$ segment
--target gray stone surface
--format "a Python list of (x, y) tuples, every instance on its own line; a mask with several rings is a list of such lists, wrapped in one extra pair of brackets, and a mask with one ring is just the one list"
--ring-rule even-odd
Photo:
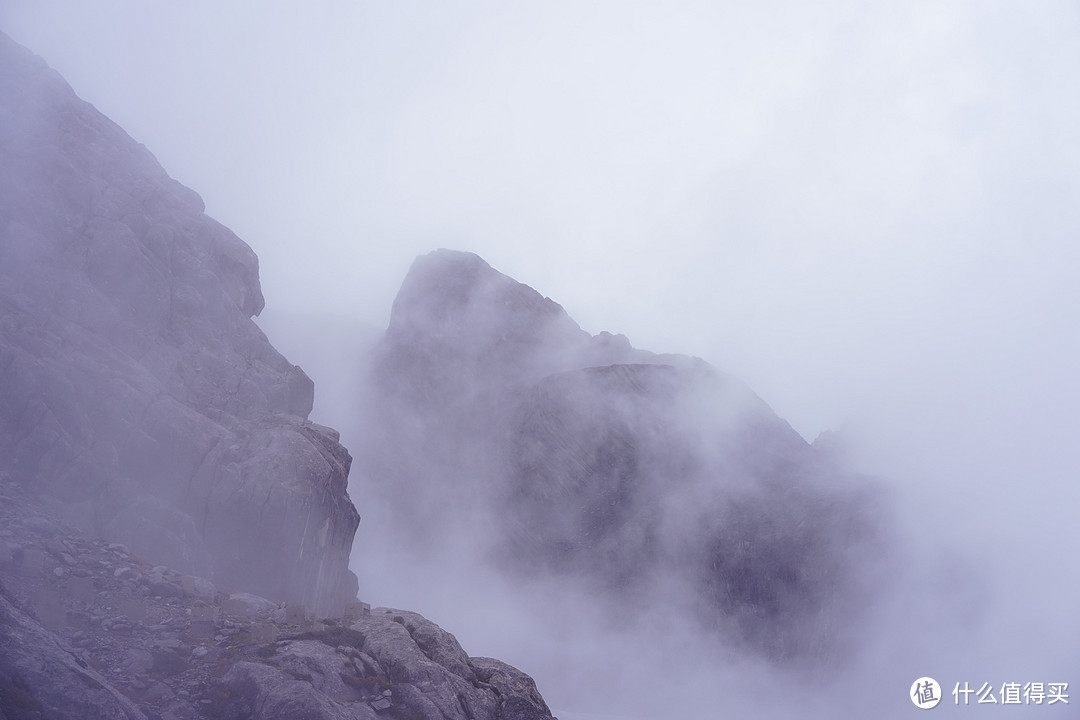
[(64, 499), (68, 519), (96, 537), (123, 544), (133, 553), (227, 587), (308, 606), (322, 613), (338, 612), (357, 590), (346, 563), (358, 516), (345, 492), (351, 458), (333, 431), (308, 422), (314, 383), (272, 347), (252, 319), (263, 307), (256, 254), (227, 229), (205, 215), (199, 196), (170, 178), (149, 152), (79, 97), (42, 61), (0, 34), (0, 471), (32, 491)]
[[(153, 585), (134, 582), (132, 576), (181, 579), (181, 575), (165, 566), (151, 566), (134, 554), (113, 552), (106, 543), (85, 537), (59, 520), (49, 519), (50, 535), (60, 540), (75, 562), (71, 568), (98, 590), (92, 607), (71, 595), (66, 580), (47, 575), (27, 576), (0, 567), (0, 709), (14, 708), (42, 715), (8, 714), (16, 719), (48, 717), (61, 719), (138, 717), (202, 720), (293, 718), (343, 718), (367, 720), (376, 716), (438, 720), (547, 720), (550, 716), (529, 677), (506, 665), (468, 657), (453, 636), (414, 612), (377, 610), (348, 626), (325, 620), (304, 629), (281, 621), (260, 621), (226, 615), (221, 609), (227, 598), (220, 593), (209, 601), (181, 587), (179, 595), (159, 595)], [(33, 528), (48, 515), (39, 498), (0, 478), (0, 526), (17, 536), (38, 540)], [(42, 609), (66, 613), (71, 622), (46, 629)], [(137, 602), (142, 620), (132, 620), (130, 607)]]
[(232, 593), (222, 605), (223, 611), (230, 614), (234, 614), (253, 619), (260, 618), (269, 618), (273, 612), (277, 609), (277, 605), (269, 600), (249, 593)]
[[(199, 196), (169, 178), (150, 153), (80, 99), (45, 63), (0, 34), (0, 686), (0, 719), (103, 720), (341, 719), (370, 720), (378, 715), (445, 720), (494, 720), (515, 702), (478, 678), (455, 640), (419, 616), (363, 618), (354, 630), (324, 619), (341, 616), (346, 602), (355, 600), (356, 580), (346, 568), (358, 516), (344, 490), (351, 460), (334, 431), (306, 421), (314, 393), (311, 381), (273, 349), (251, 318), (262, 308), (256, 256), (244, 243), (204, 214)], [(283, 624), (287, 613), (274, 602), (312, 611), (320, 621), (302, 628)], [(217, 587), (241, 590), (228, 599), (252, 611), (235, 617), (221, 611), (227, 596)]]
[(551, 714), (530, 677), (507, 665), (485, 658), (469, 658), (452, 635), (415, 613), (381, 609), (346, 628), (334, 625), (318, 633), (308, 633), (278, 642), (274, 655), (263, 654), (262, 663), (238, 661), (222, 679), (220, 697), (228, 699), (217, 710), (230, 717), (257, 708), (263, 718), (301, 717), (290, 713), (308, 712), (311, 718), (374, 718), (378, 712), (423, 720), (550, 720)]
[(32, 618), (27, 609), (13, 603), (5, 588), (0, 584), (0, 668), (0, 696), (5, 704), (31, 712), (41, 712), (59, 720), (145, 720), (145, 715), (106, 681), (100, 674), (83, 662)]
[(338, 702), (317, 691), (310, 683), (268, 666), (249, 662), (235, 664), (224, 677), (223, 684), (234, 698), (226, 716), (247, 717), (249, 712), (263, 720), (373, 720), (376, 716), (369, 706), (359, 703), (347, 705)]

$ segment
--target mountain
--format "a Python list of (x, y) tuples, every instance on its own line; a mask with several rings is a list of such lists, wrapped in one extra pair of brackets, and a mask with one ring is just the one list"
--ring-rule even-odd
[(126, 545), (148, 559), (250, 591), (326, 611), (339, 607), (357, 588), (347, 569), (349, 547), (359, 519), (345, 491), (350, 458), (332, 430), (307, 422), (315, 387), (310, 379), (276, 351), (251, 319), (263, 308), (256, 255), (231, 232), (205, 215), (200, 197), (168, 177), (150, 153), (85, 102), (40, 60), (5, 38), (0, 41), (0, 329), (0, 473), (61, 503), (71, 521), (89, 534)]
[(675, 355), (657, 355), (633, 348), (624, 336), (585, 333), (558, 304), (495, 270), (474, 254), (441, 250), (417, 259), (404, 281), (371, 368), (368, 426), (372, 443), (357, 455), (417, 553), (436, 556), (457, 537), (488, 528), (465, 564), (480, 556), (522, 580), (552, 578), (594, 591), (621, 612), (666, 606), (684, 608), (725, 642), (748, 646), (776, 659), (819, 658), (839, 651), (845, 630), (871, 591), (873, 574), (885, 552), (888, 515), (871, 481), (855, 476), (809, 445), (746, 386), (697, 359)]
[(313, 619), (299, 606), (282, 605), (249, 593), (225, 592), (206, 580), (147, 563), (121, 545), (84, 536), (55, 513), (47, 499), (8, 480), (0, 481), (0, 720), (30, 720), (44, 717), (77, 720), (372, 720), (383, 717), (435, 720), (550, 720), (550, 713), (530, 677), (495, 659), (468, 656), (452, 635), (416, 613), (380, 608), (343, 617)]
[(44, 62), (0, 32), (0, 720), (59, 719), (246, 720), (416, 718), (435, 720), (543, 720), (552, 717), (529, 676), (496, 660), (467, 656), (453, 636), (413, 612), (366, 608), (356, 601), (357, 579), (348, 569), (350, 546), (360, 518), (345, 490), (352, 460), (335, 431), (308, 421), (315, 386), (305, 373), (278, 353), (252, 319), (263, 307), (256, 254), (230, 231), (205, 215), (199, 196), (170, 178), (147, 150), (84, 101)]

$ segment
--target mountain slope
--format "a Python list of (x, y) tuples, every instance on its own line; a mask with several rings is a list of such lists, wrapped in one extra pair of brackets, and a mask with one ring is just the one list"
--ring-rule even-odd
[(275, 350), (251, 318), (263, 308), (256, 257), (249, 247), (205, 214), (199, 196), (170, 179), (150, 153), (76, 95), (45, 63), (0, 33), (0, 720), (253, 720), (413, 718), (428, 720), (550, 720), (550, 713), (530, 677), (494, 659), (467, 656), (453, 636), (415, 613), (385, 610), (357, 616), (356, 581), (346, 563), (359, 516), (345, 491), (351, 458), (332, 429), (309, 423), (314, 383)]
[(885, 515), (871, 487), (817, 452), (743, 384), (694, 358), (637, 351), (622, 336), (586, 334), (557, 304), (496, 271), (474, 255), (443, 250), (418, 258), (405, 280), (371, 369), (370, 445), (358, 454), (407, 541), (421, 554), (437, 557), (462, 537), (480, 537), (471, 551), (439, 561), (470, 563), (482, 556), (527, 584), (529, 578), (557, 578), (602, 595), (611, 606), (632, 614), (659, 605), (681, 607), (728, 642), (746, 644), (774, 658), (821, 657), (841, 645), (841, 629), (866, 597), (883, 546)]
[(347, 569), (348, 550), (359, 518), (345, 491), (350, 458), (333, 431), (307, 423), (314, 387), (305, 374), (278, 354), (250, 318), (263, 308), (256, 255), (240, 239), (205, 215), (199, 196), (170, 179), (148, 151), (77, 96), (41, 61), (5, 37), (0, 41), (0, 474), (63, 502), (72, 521), (94, 535), (126, 544), (145, 557), (240, 588), (327, 611), (356, 593)]

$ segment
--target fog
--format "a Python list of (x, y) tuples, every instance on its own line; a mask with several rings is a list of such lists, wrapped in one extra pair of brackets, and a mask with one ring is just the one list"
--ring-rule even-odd
[[(258, 321), (277, 347), (316, 381), (314, 420), (339, 428), (346, 447), (363, 446), (363, 370), (412, 259), (439, 246), (468, 250), (561, 304), (586, 331), (625, 333), (637, 348), (698, 356), (745, 382), (808, 441), (829, 428), (842, 432), (851, 464), (886, 485), (897, 527), (886, 589), (860, 622), (858, 645), (838, 667), (806, 673), (714, 645), (676, 612), (655, 612), (621, 629), (594, 599), (559, 584), (522, 589), (481, 564), (462, 574), (483, 527), (434, 558), (402, 554), (377, 496), (355, 472), (349, 489), (363, 516), (353, 560), (364, 601), (420, 611), (455, 634), (469, 653), (497, 657), (528, 671), (562, 720), (731, 716), (901, 716), (914, 708), (905, 697), (917, 676), (935, 676), (947, 694), (937, 712), (976, 712), (952, 705), (954, 683), (1080, 682), (1080, 563), (1076, 557), (1080, 420), (1078, 309), (1080, 202), (1080, 10), (1072, 3), (911, 2), (902, 4), (633, 2), (549, 3), (251, 3), (0, 0), (0, 28), (45, 58), (81, 95), (149, 148), (172, 175), (201, 194), (210, 213), (258, 252), (267, 307)], [(1002, 710), (1065, 717), (1071, 704)]]

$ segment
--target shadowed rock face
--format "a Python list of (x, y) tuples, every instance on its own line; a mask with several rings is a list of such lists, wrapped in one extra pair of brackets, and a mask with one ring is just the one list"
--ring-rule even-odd
[(358, 516), (345, 491), (351, 459), (334, 431), (306, 422), (313, 396), (313, 382), (272, 347), (251, 318), (263, 309), (256, 254), (234, 234), (205, 215), (200, 197), (170, 178), (146, 149), (81, 99), (39, 59), (0, 34), (0, 471), (31, 491), (57, 499), (70, 521), (98, 537), (123, 543), (147, 559), (236, 588), (326, 612), (355, 595), (355, 581), (346, 566)]
[(378, 609), (371, 613), (311, 621), (306, 614), (248, 593), (225, 593), (203, 578), (186, 577), (167, 567), (150, 565), (120, 545), (87, 538), (56, 516), (44, 499), (0, 478), (0, 717), (9, 720), (284, 720), (371, 720), (382, 717), (434, 720), (552, 720), (530, 676), (498, 661), (467, 655), (454, 636), (416, 613)]
[(774, 658), (820, 657), (833, 651), (855, 607), (863, 601), (870, 569), (881, 559), (883, 514), (865, 480), (855, 478), (815, 450), (746, 387), (696, 359), (636, 351), (620, 336), (588, 336), (555, 303), (494, 270), (473, 254), (439, 251), (418, 259), (405, 281), (372, 368), (374, 426), (382, 430), (377, 443), (364, 451), (364, 464), (420, 547), (436, 551), (445, 539), (472, 526), (496, 529), (481, 551), (520, 576), (561, 577), (601, 591), (615, 607), (646, 607), (656, 602), (686, 606), (728, 642), (745, 643)]

